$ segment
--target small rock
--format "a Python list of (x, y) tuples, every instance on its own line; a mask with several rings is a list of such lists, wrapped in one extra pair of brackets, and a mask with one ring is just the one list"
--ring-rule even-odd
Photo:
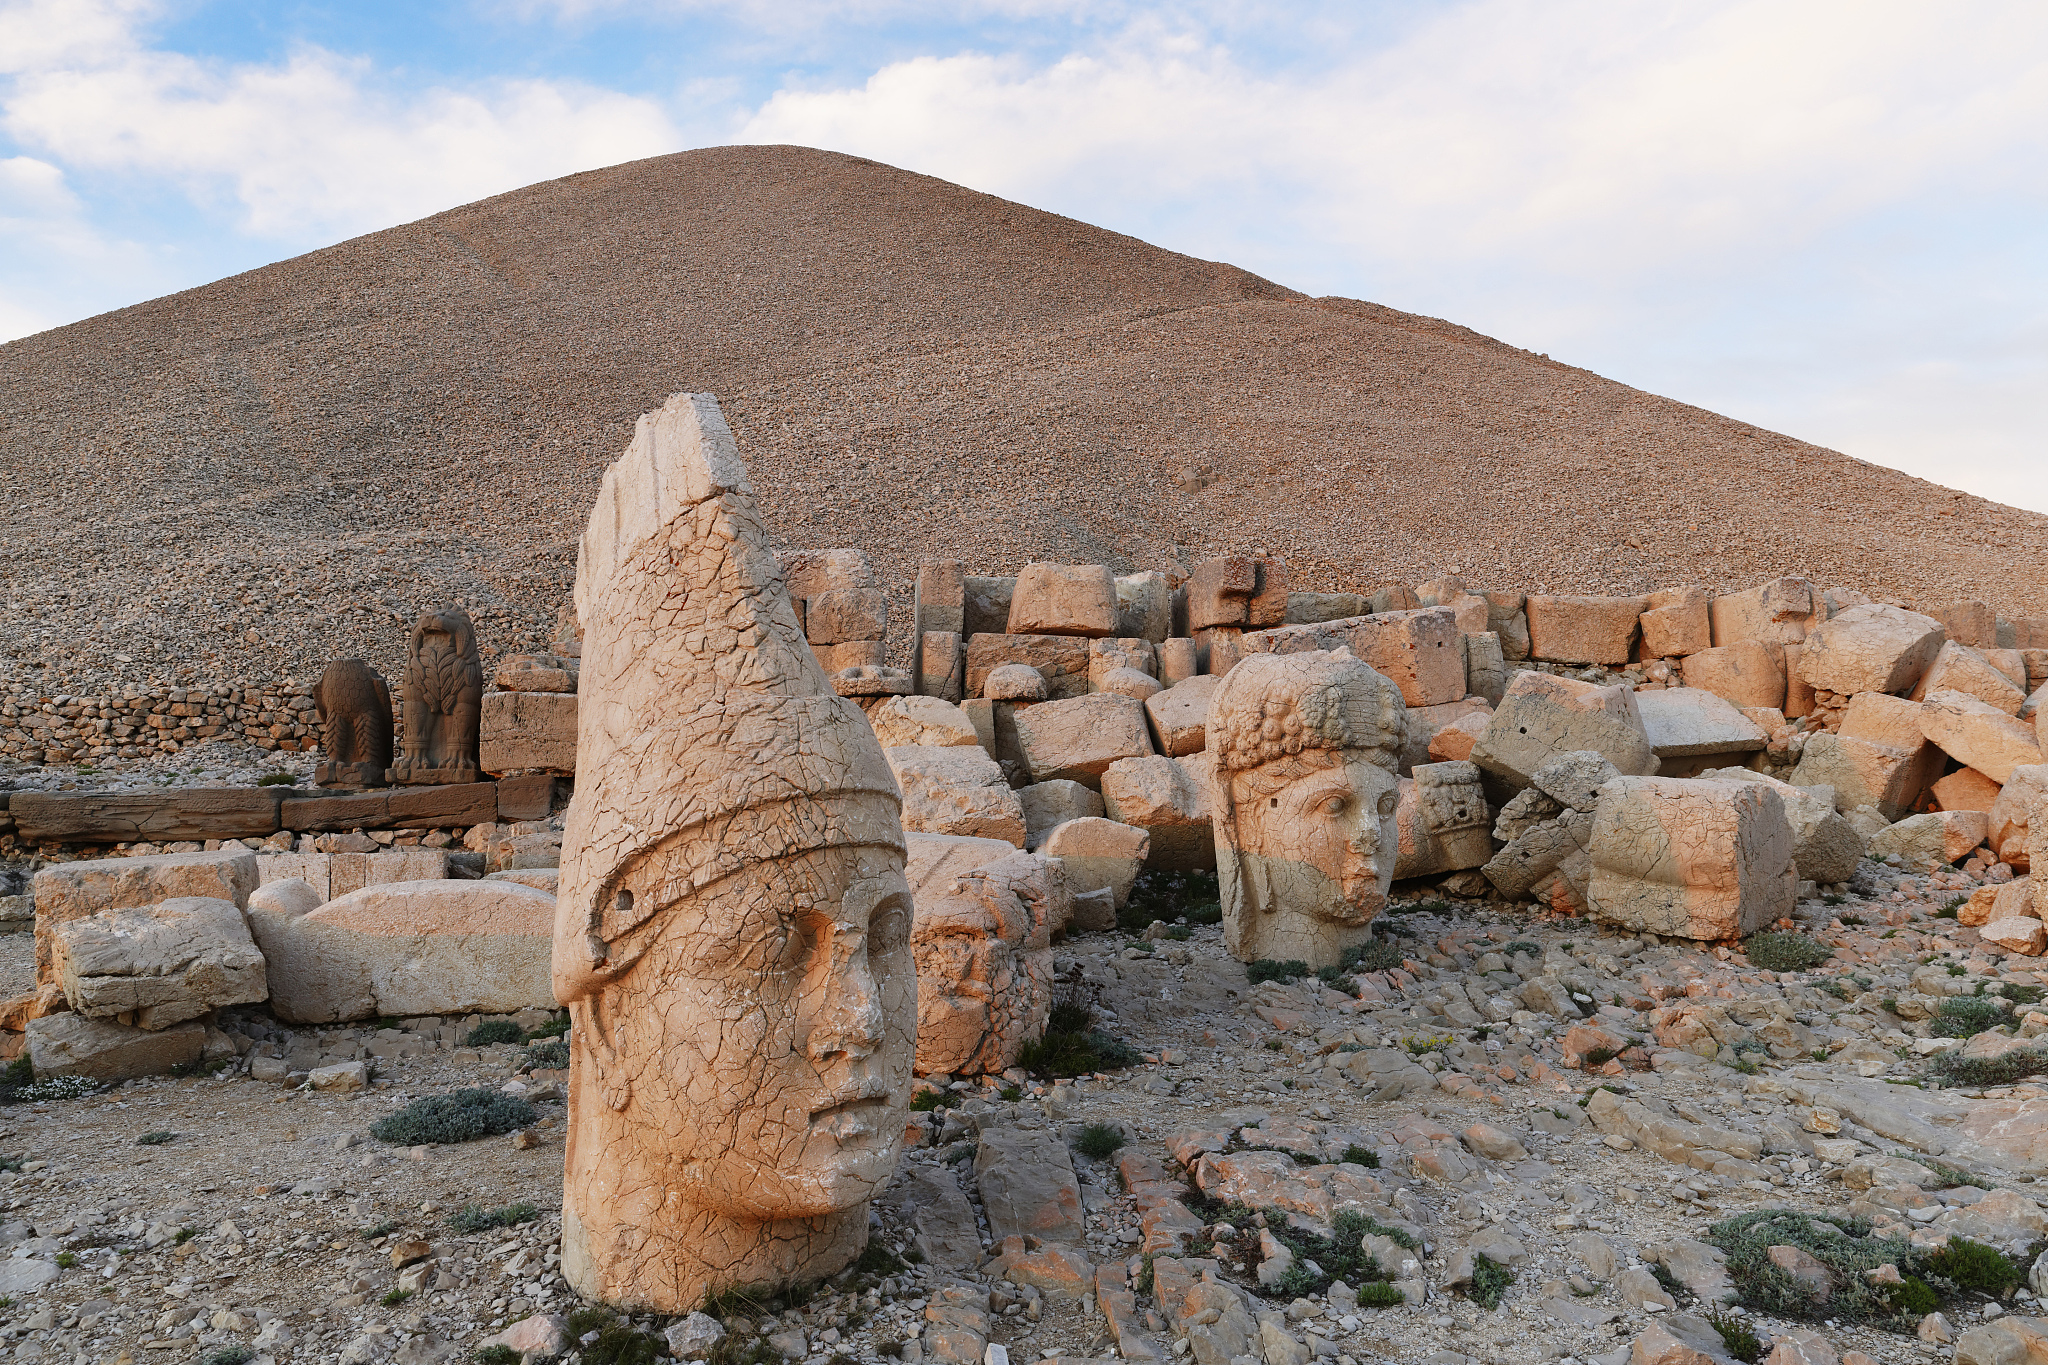
[(365, 1090), (370, 1082), (365, 1064), (357, 1060), (313, 1069), (308, 1075), (308, 1086), (317, 1091), (342, 1092)]
[(701, 1312), (693, 1312), (684, 1319), (670, 1325), (664, 1334), (671, 1356), (681, 1360), (701, 1359), (726, 1336), (726, 1330), (718, 1320)]
[(394, 1270), (427, 1258), (431, 1253), (431, 1245), (423, 1240), (403, 1240), (393, 1244), (389, 1249), (390, 1263)]

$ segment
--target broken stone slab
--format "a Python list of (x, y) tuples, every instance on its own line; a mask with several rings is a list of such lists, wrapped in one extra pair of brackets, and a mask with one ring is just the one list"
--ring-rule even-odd
[(1764, 1149), (1760, 1137), (1719, 1126), (1695, 1123), (1678, 1116), (1661, 1100), (1623, 1097), (1605, 1089), (1595, 1091), (1584, 1110), (1594, 1129), (1601, 1133), (1621, 1136), (1664, 1160), (1737, 1179), (1768, 1178), (1769, 1171), (1758, 1163)]
[(1634, 691), (1624, 685), (1601, 686), (1527, 670), (1515, 672), (1482, 737), (1473, 746), (1470, 760), (1518, 789), (1528, 787), (1535, 772), (1562, 754), (1583, 750), (1601, 753), (1624, 775), (1654, 774), (1659, 763), (1643, 725)]
[(1119, 759), (1153, 754), (1144, 702), (1112, 693), (1096, 693), (1068, 700), (1043, 703), (1016, 711), (1014, 718), (1019, 751), (1034, 782), (1065, 778), (1099, 790), (1102, 773)]
[(1117, 624), (1117, 597), (1115, 581), (1107, 568), (1100, 565), (1062, 565), (1032, 562), (1019, 571), (1012, 594), (1006, 633), (1013, 635), (1058, 635), (1101, 637), (1114, 635)]
[[(1143, 830), (1149, 837), (1145, 866), (1151, 870), (1173, 871), (1214, 869), (1216, 860), (1214, 838), (1204, 784), (1195, 779), (1181, 760), (1156, 755), (1118, 760), (1103, 772), (1099, 811), (1112, 820)], [(1027, 795), (1046, 783), (1023, 789)]]
[(1606, 923), (1708, 941), (1743, 937), (1792, 912), (1796, 904), (1797, 877), (1793, 863), (1794, 838), (1780, 798), (1767, 787), (1625, 776), (1602, 787), (1588, 849), (1593, 869), (1587, 895), (1592, 916)]
[(1953, 1360), (1955, 1365), (2035, 1365), (2048, 1359), (2048, 1319), (2025, 1317), (2008, 1314), (1964, 1331), (1956, 1342)]
[(1913, 700), (1923, 700), (1937, 691), (1952, 691), (1971, 696), (2005, 714), (2017, 717), (2026, 700), (2027, 692), (1977, 650), (1951, 640), (1945, 643), (1911, 694)]
[(37, 1077), (77, 1075), (104, 1082), (158, 1074), (199, 1061), (204, 1051), (206, 1028), (190, 1021), (151, 1031), (69, 1012), (29, 1020), (25, 1029), (27, 1054)]
[(1492, 855), (1491, 812), (1486, 802), (1477, 766), (1467, 762), (1443, 762), (1416, 766), (1413, 777), (1401, 779), (1396, 814), (1398, 845), (1395, 879), (1441, 874), (1484, 865)]
[(1817, 732), (1808, 736), (1800, 761), (1789, 778), (1792, 784), (1804, 788), (1831, 788), (1836, 794), (1836, 806), (1845, 811), (1871, 807), (1890, 822), (1912, 809), (1941, 765), (1941, 753), (1931, 745), (1914, 746), (1927, 754), (1924, 758), (1906, 750), (1850, 736)]
[(1088, 642), (1086, 636), (983, 634), (974, 634), (968, 638), (965, 663), (965, 685), (967, 697), (982, 697), (989, 672), (1006, 664), (1024, 664), (1037, 670), (1045, 680), (1049, 698), (1059, 700), (1088, 694)]
[(1144, 704), (1164, 755), (1176, 757), (1199, 752), (1206, 746), (1206, 725), (1211, 699), (1221, 679), (1212, 674), (1196, 674), (1146, 698)]
[(1150, 840), (1146, 830), (1101, 817), (1083, 817), (1062, 822), (1047, 833), (1038, 852), (1058, 859), (1065, 869), (1069, 887), (1076, 893), (1108, 888), (1116, 907), (1120, 909), (1127, 900), (1137, 876), (1146, 864)]
[[(1105, 813), (1105, 795), (1075, 782), (1057, 779), (1022, 787), (1017, 793), (1023, 808), (1026, 825), (1026, 849), (1036, 850), (1048, 832), (1066, 821), (1090, 817), (1101, 818)], [(1150, 760), (1121, 760), (1126, 763), (1145, 762)]]
[(1712, 600), (1711, 615), (1714, 645), (1724, 646), (1743, 641), (1756, 641), (1773, 647), (1802, 642), (1816, 620), (1821, 620), (1823, 603), (1810, 580), (1794, 576), (1782, 577), (1743, 592), (1719, 595)]
[(1470, 746), (1484, 730), (1492, 714), (1492, 705), (1482, 697), (1468, 697), (1458, 701), (1436, 706), (1411, 707), (1406, 710), (1406, 731), (1397, 771), (1402, 775), (1410, 775), (1414, 767), (1431, 761), (1436, 740), (1447, 731), (1466, 729), (1471, 733), (1459, 757), (1469, 756)]
[(1031, 1236), (1047, 1242), (1081, 1242), (1087, 1233), (1080, 1203), (1079, 1188), (1066, 1145), (1055, 1132), (993, 1126), (982, 1131), (973, 1164), (992, 1241), (999, 1243), (1010, 1236)]
[(1005, 779), (1001, 767), (979, 746), (897, 746), (882, 751), (903, 793), (902, 821), (905, 831), (1000, 839), (1020, 849), (1026, 845), (1028, 829), (1023, 802)]
[(1769, 787), (1779, 795), (1794, 836), (1794, 864), (1800, 878), (1822, 885), (1848, 881), (1867, 848), (1865, 838), (1834, 807), (1832, 794), (1823, 795), (1744, 768), (1720, 768), (1701, 773), (1698, 780), (1755, 783)]
[(1323, 1229), (1329, 1228), (1336, 1213), (1347, 1208), (1373, 1211), (1391, 1223), (1401, 1219), (1385, 1206), (1385, 1196), (1378, 1180), (1365, 1167), (1339, 1163), (1297, 1164), (1291, 1152), (1268, 1150), (1234, 1152), (1210, 1152), (1199, 1157), (1194, 1168), (1195, 1184), (1211, 1199), (1262, 1208), (1279, 1207), (1304, 1216)]
[(1708, 596), (1702, 587), (1689, 585), (1651, 593), (1646, 599), (1646, 607), (1640, 618), (1644, 656), (1650, 658), (1686, 657), (1709, 648), (1712, 642)]
[(1158, 1257), (1154, 1261), (1154, 1298), (1172, 1334), (1187, 1339), (1195, 1365), (1234, 1365), (1244, 1357), (1263, 1360), (1258, 1327), (1243, 1293), (1220, 1275), (1218, 1263), (1209, 1259)]
[(1806, 632), (1798, 665), (1798, 675), (1814, 688), (1844, 695), (1863, 693), (1906, 693), (1916, 686), (1939, 652), (1946, 635), (1940, 621), (1884, 603), (1849, 607)]
[(488, 774), (538, 771), (566, 775), (575, 773), (579, 703), (575, 694), (530, 692), (496, 692), (482, 697), (479, 725), (479, 763)]
[(1115, 636), (1142, 638), (1156, 645), (1173, 635), (1173, 592), (1171, 583), (1165, 574), (1155, 571), (1144, 571), (1129, 575), (1120, 575), (1114, 579), (1117, 608)]
[(884, 750), (893, 747), (953, 747), (976, 746), (979, 742), (973, 724), (958, 706), (934, 696), (917, 695), (890, 698), (878, 704), (867, 716)]
[(1531, 788), (1567, 809), (1590, 813), (1597, 808), (1600, 789), (1609, 782), (1624, 775), (1603, 754), (1587, 750), (1563, 753), (1548, 761), (1531, 776)]
[(151, 1032), (230, 1005), (263, 1001), (267, 995), (264, 958), (252, 940), (242, 910), (231, 901), (202, 897), (173, 897), (152, 906), (107, 912), (58, 925), (54, 963), (73, 1011), (92, 1019), (113, 1019)]
[(983, 1247), (975, 1211), (949, 1165), (937, 1168), (913, 1165), (906, 1168), (903, 1178), (881, 1199), (910, 1225), (914, 1244), (929, 1265), (941, 1270), (973, 1270), (981, 1263)]
[(2042, 758), (2035, 727), (1966, 693), (1936, 690), (1926, 695), (1920, 714), (1922, 732), (1928, 740), (1950, 756), (2003, 785), (2017, 767), (2041, 764)]
[(1366, 615), (1370, 609), (1367, 597), (1353, 593), (1289, 592), (1287, 599), (1285, 624), (1316, 624)]
[(1769, 736), (1722, 695), (1689, 686), (1658, 691), (1646, 691), (1636, 694), (1637, 707), (1654, 753), (1661, 759), (1759, 752), (1769, 744)]
[(184, 789), (162, 792), (56, 793), (29, 791), (13, 792), (8, 808), (18, 839), (27, 844), (78, 842), (84, 843), (149, 842), (262, 837), (278, 831), (279, 807), (291, 788), (253, 788)]
[(2002, 786), (1974, 769), (1964, 767), (1933, 783), (1930, 789), (1939, 809), (1945, 811), (1979, 811), (1989, 815), (2002, 791)]
[(1313, 625), (1289, 626), (1249, 633), (1239, 642), (1241, 652), (1283, 654), (1346, 649), (1396, 685), (1407, 707), (1432, 707), (1459, 701), (1465, 697), (1466, 664), (1455, 609), (1448, 606), (1382, 613)]
[(1869, 841), (1867, 855), (1888, 860), (1911, 870), (1925, 872), (1961, 860), (1985, 842), (1989, 827), (1989, 815), (1978, 810), (1932, 812), (1910, 817), (1886, 828)]
[(365, 888), (304, 914), (291, 914), (289, 907), (252, 909), (249, 924), (266, 960), (272, 1007), (279, 1017), (296, 1023), (326, 1023), (384, 1016), (515, 1012), (525, 1008), (554, 1008), (550, 969), (554, 896), (513, 882), (441, 880), (394, 883)]
[(1080, 1250), (1057, 1244), (1032, 1247), (1022, 1235), (1004, 1239), (997, 1255), (985, 1268), (989, 1275), (1016, 1285), (1036, 1288), (1050, 1298), (1076, 1304), (1095, 1290), (1096, 1269)]
[(260, 881), (256, 854), (240, 850), (209, 853), (168, 854), (63, 863), (44, 868), (35, 875), (32, 883), (36, 914), (36, 980), (41, 984), (55, 984), (54, 952), (56, 926), (110, 910), (152, 905), (174, 897), (196, 896), (225, 900), (243, 908)]
[(1647, 597), (1580, 596), (1531, 594), (1525, 602), (1530, 657), (1541, 661), (1582, 664), (1625, 664), (1634, 657), (1640, 617), (1648, 605)]
[(1653, 1319), (1645, 1331), (1635, 1339), (1625, 1357), (1626, 1365), (1741, 1365), (1735, 1356), (1729, 1354), (1718, 1331), (1705, 1320), (1689, 1314), (1669, 1313)]

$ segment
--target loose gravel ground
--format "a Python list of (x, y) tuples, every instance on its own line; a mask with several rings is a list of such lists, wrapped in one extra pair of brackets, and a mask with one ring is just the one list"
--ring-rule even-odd
[(994, 574), (1036, 558), (1182, 569), (1223, 550), (1265, 550), (1293, 561), (1301, 588), (1352, 588), (1458, 570), (1481, 586), (1594, 592), (1696, 582), (1724, 591), (1792, 572), (1908, 601), (1982, 597), (2010, 616), (2048, 613), (2048, 521), (1608, 381), (1449, 324), (1351, 300), (1309, 298), (1238, 270), (858, 158), (787, 146), (686, 152), (553, 181), (0, 347), (0, 437), (10, 492), (0, 510), (0, 675), (59, 691), (103, 690), (110, 682), (312, 678), (329, 658), (360, 654), (395, 674), (413, 616), (444, 599), (467, 603), (491, 654), (544, 645), (573, 578), (575, 546), (599, 476), (642, 414), (679, 389), (717, 393), (732, 421), (782, 545), (863, 547), (896, 590), (898, 649), (915, 562), (947, 555)]

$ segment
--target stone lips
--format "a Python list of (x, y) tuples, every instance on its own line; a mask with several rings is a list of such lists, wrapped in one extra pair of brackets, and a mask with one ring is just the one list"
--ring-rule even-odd
[(576, 609), (583, 624), (576, 793), (566, 822), (553, 954), (554, 989), (573, 1017), (562, 1273), (583, 1293), (618, 1304), (682, 1313), (725, 1286), (821, 1278), (853, 1260), (867, 1236), (866, 1201), (890, 1173), (902, 1139), (916, 1032), (916, 988), (898, 787), (863, 713), (833, 692), (800, 626), (725, 420), (711, 396), (682, 394), (640, 420), (632, 445), (606, 473), (579, 554)]

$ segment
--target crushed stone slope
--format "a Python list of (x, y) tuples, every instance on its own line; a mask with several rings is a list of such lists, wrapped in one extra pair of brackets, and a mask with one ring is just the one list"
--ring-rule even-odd
[(360, 653), (393, 672), (412, 616), (429, 603), (464, 601), (493, 652), (541, 645), (567, 593), (577, 536), (602, 469), (624, 445), (636, 417), (679, 389), (716, 392), (747, 453), (769, 522), (787, 546), (858, 545), (903, 589), (919, 558), (945, 554), (997, 573), (1037, 558), (1185, 567), (1222, 550), (1264, 550), (1293, 560), (1301, 587), (1343, 587), (1459, 569), (1475, 582), (1574, 591), (1639, 590), (1684, 580), (1730, 589), (1790, 571), (1912, 601), (1981, 596), (2009, 614), (2048, 613), (2048, 521), (1625, 387), (1445, 323), (1357, 301), (1309, 298), (1239, 270), (858, 158), (788, 146), (687, 152), (552, 181), (0, 347), (0, 437), (14, 494), (0, 508), (8, 628), (0, 634), (0, 676), (63, 691), (112, 680), (311, 677), (328, 658)]

